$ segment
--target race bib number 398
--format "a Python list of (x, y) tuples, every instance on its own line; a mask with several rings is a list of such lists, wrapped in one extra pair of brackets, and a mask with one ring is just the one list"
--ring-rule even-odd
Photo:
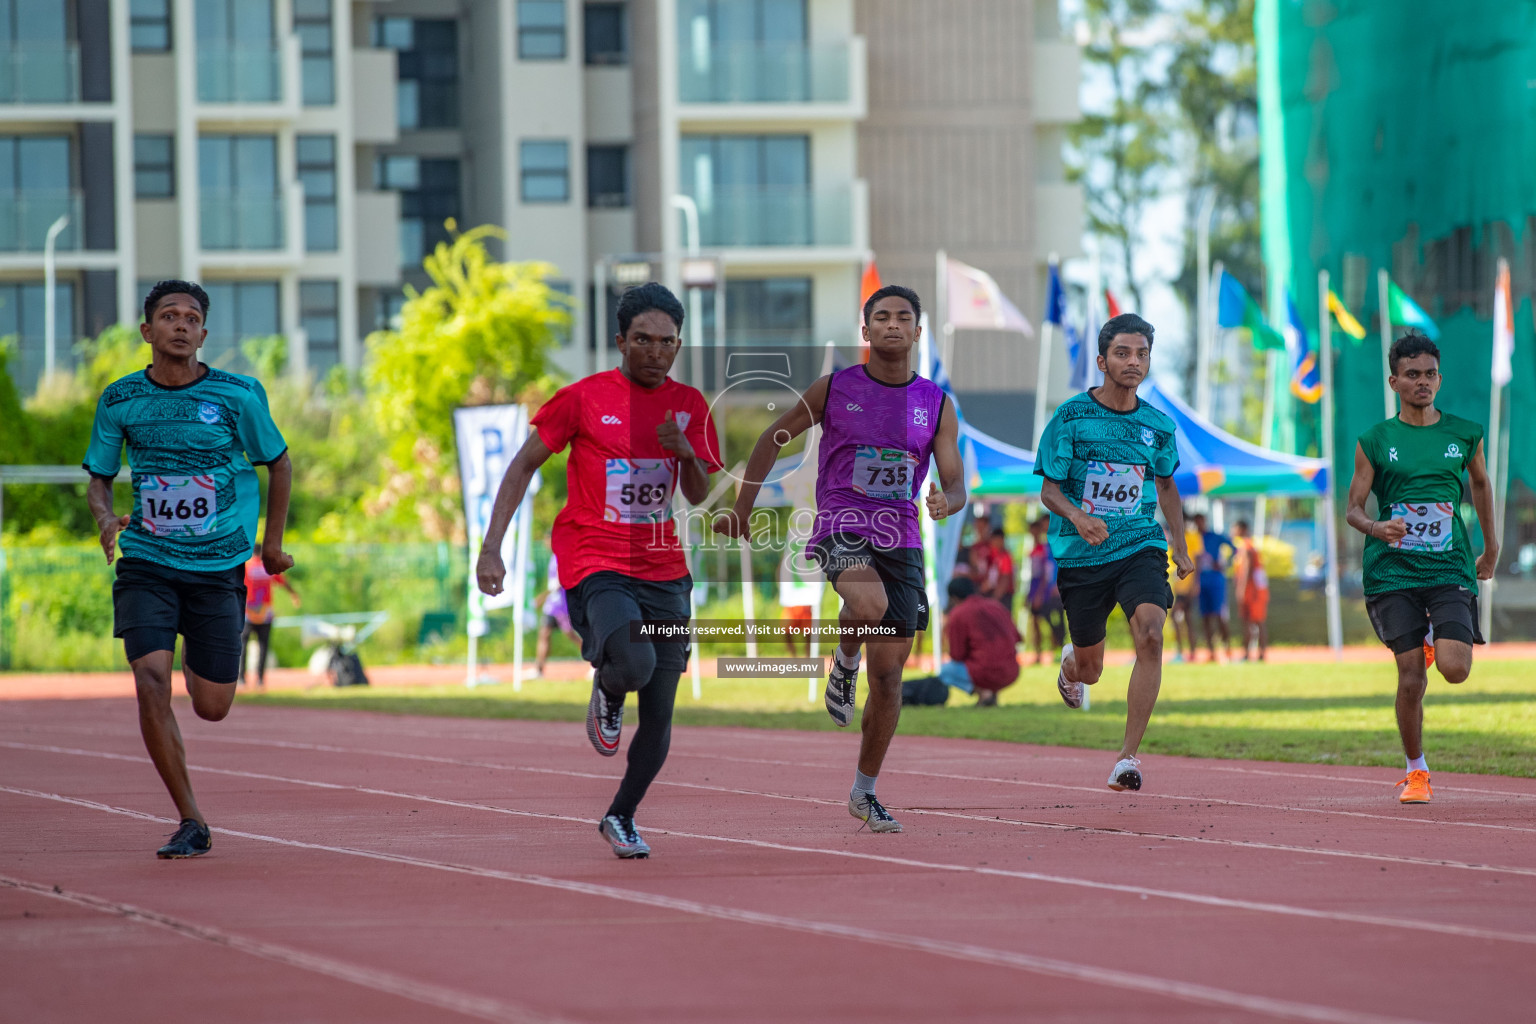
[(647, 523), (661, 521), (668, 517), (673, 477), (672, 459), (607, 459), (606, 468), (604, 521), (616, 523)]
[(141, 520), (145, 530), (157, 536), (204, 536), (216, 529), (217, 511), (216, 483), (211, 476), (180, 477), (144, 476), (139, 478), (139, 489)]
[(851, 485), (853, 490), (870, 498), (892, 501), (909, 501), (912, 497), (911, 485), (916, 476), (917, 461), (909, 452), (899, 449), (888, 449), (867, 445), (860, 445), (856, 447)]
[(1426, 552), (1444, 552), (1452, 549), (1453, 534), (1451, 521), (1456, 512), (1454, 504), (1446, 502), (1400, 502), (1392, 505), (1391, 512), (1392, 518), (1403, 518), (1408, 530), (1393, 547), (1399, 550), (1419, 553)]
[(1143, 498), (1145, 466), (1091, 461), (1087, 463), (1087, 474), (1084, 484), (1081, 506), (1083, 511), (1095, 516), (1123, 516), (1138, 512)]

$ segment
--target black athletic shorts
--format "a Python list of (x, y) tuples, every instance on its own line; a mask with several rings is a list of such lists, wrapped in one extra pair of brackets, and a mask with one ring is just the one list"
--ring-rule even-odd
[(881, 580), (887, 596), (887, 609), (881, 624), (895, 627), (899, 636), (908, 637), (928, 629), (930, 616), (924, 577), (923, 553), (921, 548), (879, 548), (862, 535), (840, 532), (821, 540), (808, 553), (808, 557), (818, 565), (830, 584), (835, 585), (842, 572), (849, 568), (872, 566)]
[(238, 680), (246, 594), (243, 564), (218, 572), (205, 573), (169, 568), (144, 559), (119, 557), (113, 587), (114, 613), (114, 636), (124, 640), (126, 658), (131, 662), (160, 649), (174, 651), (177, 634), (184, 636), (183, 665), (202, 678), (219, 683), (234, 683)]
[[(645, 620), (690, 620), (690, 599), (693, 583), (691, 576), (660, 582), (637, 579), (615, 571), (600, 571), (587, 576), (567, 592), (570, 622), (580, 637), (582, 658), (595, 666), (601, 663), (604, 644), (614, 631)], [(652, 640), (655, 650), (657, 668), (682, 672), (686, 670), (692, 642), (685, 638)], [(618, 597), (593, 604), (598, 595)]]
[(1366, 597), (1367, 613), (1378, 637), (1395, 655), (1421, 648), (1432, 622), (1436, 638), (1475, 644), (1486, 643), (1479, 630), (1479, 614), (1476, 592), (1455, 583), (1397, 590)]
[(1105, 640), (1107, 619), (1118, 603), (1129, 620), (1138, 606), (1145, 604), (1157, 605), (1165, 611), (1173, 605), (1173, 594), (1167, 578), (1168, 562), (1167, 552), (1160, 548), (1143, 548), (1123, 558), (1096, 566), (1082, 567), (1059, 567), (1057, 583), (1067, 618), (1071, 640), (1075, 646), (1090, 647)]

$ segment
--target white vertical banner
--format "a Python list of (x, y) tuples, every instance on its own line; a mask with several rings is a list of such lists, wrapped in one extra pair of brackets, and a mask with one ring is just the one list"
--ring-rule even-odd
[(538, 473), (532, 475), (525, 496), (503, 539), (501, 554), (511, 584), (498, 595), (486, 595), (478, 589), (475, 570), (497, 490), (510, 462), (528, 437), (529, 411), (521, 405), (459, 407), (453, 413), (465, 512), (469, 562), (467, 631), (469, 642), (466, 682), (470, 687), (478, 684), (477, 640), (487, 632), (487, 610), (514, 607), (514, 687), (520, 688), (527, 572), (532, 528), (532, 503), (541, 481)]

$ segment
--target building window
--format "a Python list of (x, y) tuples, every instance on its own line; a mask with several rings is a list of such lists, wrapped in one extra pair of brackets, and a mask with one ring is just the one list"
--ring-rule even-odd
[(162, 52), (171, 49), (171, 29), (170, 0), (130, 0), (130, 39), (132, 49), (137, 52)]
[(524, 140), (521, 144), (521, 198), (524, 203), (559, 203), (570, 199), (569, 175), (569, 143), (564, 140)]
[(173, 136), (163, 135), (140, 134), (134, 136), (135, 194), (137, 198), (167, 198), (175, 195)]
[(703, 245), (810, 245), (817, 236), (817, 210), (811, 184), (809, 135), (687, 135), (680, 137), (680, 189), (695, 199), (699, 210)]
[(584, 8), (584, 43), (586, 64), (602, 66), (623, 65), (628, 63), (626, 11), (625, 3), (587, 3)]
[(456, 159), (420, 158), (411, 156), (389, 155), (379, 157), (374, 171), (378, 187), (398, 190), (401, 194), (400, 247), (401, 267), (418, 267), (423, 256), (449, 237), (444, 221), (460, 217), (459, 163)]
[(275, 135), (212, 134), (199, 137), (199, 183), (200, 225), (203, 248), (211, 250), (249, 249), (268, 250), (284, 248), (282, 197), (278, 185)]
[(594, 145), (587, 148), (587, 201), (590, 208), (626, 208), (630, 206), (628, 145)]
[(212, 282), (204, 280), (203, 285), (209, 297), (208, 335), (203, 350), (203, 361), (220, 367), (246, 366), (240, 346), (244, 341), (280, 334), (279, 282), (275, 281)]
[(78, 197), (71, 187), (73, 166), (71, 140), (68, 136), (40, 135), (0, 135), (0, 252), (38, 252), (44, 250), (48, 229), (60, 215), (70, 214), (70, 222), (56, 240), (58, 249), (75, 249), (83, 233), (80, 229), (81, 212)]
[[(45, 286), (43, 282), (0, 282), (0, 338), (15, 338), (17, 361), (11, 364), (12, 377), (21, 393), (27, 394), (33, 391), (46, 366)], [(69, 368), (72, 364), (75, 338), (74, 287), (69, 281), (57, 281), (55, 287), (55, 368)]]
[(300, 282), (300, 320), (307, 337), (307, 362), (310, 369), (321, 375), (340, 362), (338, 285), (336, 281), (310, 280)]
[(459, 124), (457, 23), (451, 20), (390, 17), (374, 21), (373, 41), (376, 46), (393, 48), (398, 51), (397, 74), (397, 118), (399, 127), (408, 130), (427, 128), (455, 127)]
[(272, 0), (195, 0), (196, 39), (194, 55), (197, 71), (198, 100), (207, 103), (278, 103), (284, 101), (283, 61)]
[(566, 55), (566, 0), (518, 0), (517, 8), (518, 30), (518, 55), (523, 60), (563, 60)]
[(301, 49), (302, 87), (303, 104), (307, 106), (327, 106), (335, 103), (333, 39), (331, 0), (293, 0), (294, 29), (300, 40)]
[(308, 251), (335, 251), (338, 247), (336, 149), (334, 135), (300, 135), (296, 137), (297, 176), (305, 191), (305, 244)]
[(401, 291), (385, 292), (379, 294), (376, 308), (374, 330), (394, 330), (398, 328), (400, 316), (407, 298)]

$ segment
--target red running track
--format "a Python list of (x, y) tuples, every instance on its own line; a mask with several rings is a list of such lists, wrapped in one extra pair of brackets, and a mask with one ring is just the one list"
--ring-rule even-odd
[(0, 704), (0, 1019), (34, 1022), (206, 1020), (242, 1024), (270, 1021), (931, 1021), (944, 1020), (1449, 1022), (1531, 1021), (1536, 978), (1536, 781), (1439, 774), (1432, 806), (1398, 806), (1393, 771), (1148, 757), (1146, 791), (1117, 795), (1102, 786), (1112, 758), (1099, 752), (899, 736), (881, 780), (881, 796), (908, 829), (898, 836), (862, 833), (843, 807), (857, 745), (855, 735), (678, 728), (670, 761), (638, 817), (656, 852), (649, 861), (618, 862), (594, 829), (623, 765), (596, 757), (577, 724), (415, 718), (246, 706), (213, 725), (179, 708), (201, 803), (215, 827), (215, 851), (192, 862), (153, 858), (173, 812), (141, 748), (131, 701), (36, 701)]

